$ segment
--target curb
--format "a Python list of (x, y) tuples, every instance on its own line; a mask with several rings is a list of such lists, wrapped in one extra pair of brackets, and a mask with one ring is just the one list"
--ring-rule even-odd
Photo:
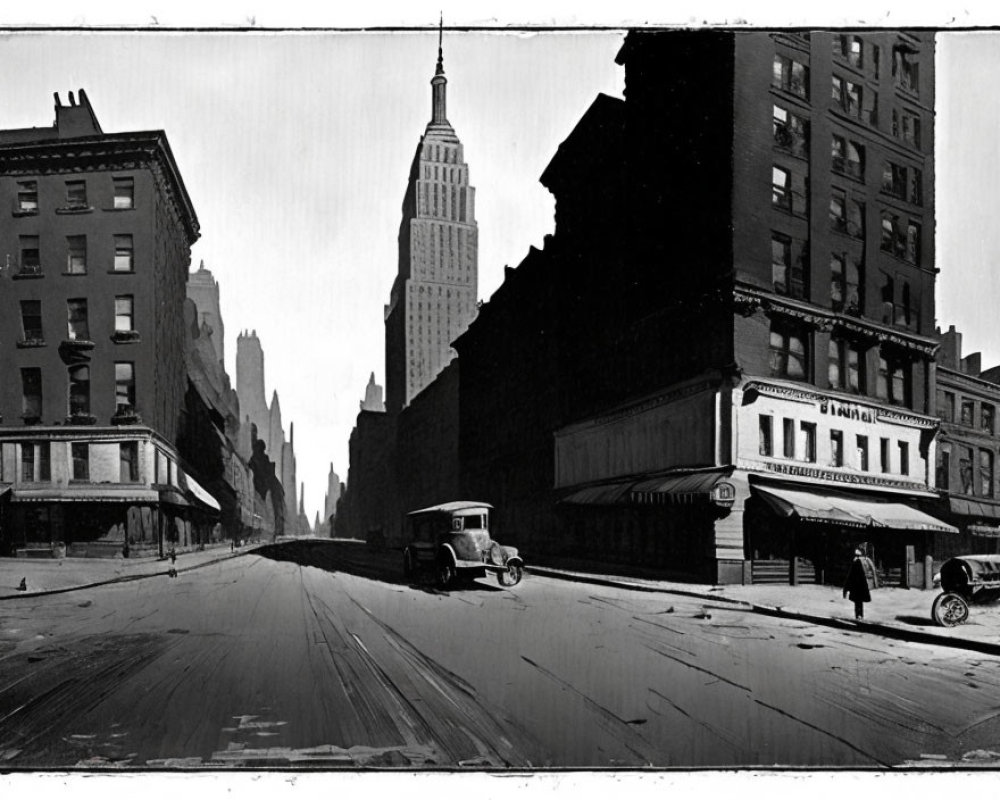
[[(169, 575), (169, 570), (160, 570), (160, 571), (131, 575), (126, 575), (95, 582), (39, 591), (29, 591), (8, 595), (0, 595), (0, 601), (24, 598), (47, 596), (100, 587), (120, 583), (125, 583), (153, 577)], [(191, 571), (244, 555), (249, 555), (252, 551), (248, 551), (241, 553), (230, 553), (212, 560), (184, 567), (174, 568), (177, 574)]]
[(838, 629), (866, 632), (892, 639), (973, 651), (1000, 657), (1000, 643), (985, 642), (915, 630), (909, 630), (882, 623), (856, 622), (790, 610), (780, 607), (772, 607), (712, 594), (658, 586), (581, 573), (568, 572), (542, 567), (526, 567), (525, 571), (536, 575), (574, 582), (645, 592), (675, 595), (728, 604), (761, 615), (796, 620)]

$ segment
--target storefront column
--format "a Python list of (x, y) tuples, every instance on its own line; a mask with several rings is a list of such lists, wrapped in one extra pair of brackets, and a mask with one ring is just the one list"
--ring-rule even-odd
[(738, 471), (725, 480), (735, 487), (735, 499), (733, 505), (724, 515), (715, 521), (711, 555), (712, 581), (719, 584), (749, 584), (751, 580), (750, 562), (745, 557), (746, 548), (744, 522), (745, 503), (750, 497), (749, 484), (745, 473)]

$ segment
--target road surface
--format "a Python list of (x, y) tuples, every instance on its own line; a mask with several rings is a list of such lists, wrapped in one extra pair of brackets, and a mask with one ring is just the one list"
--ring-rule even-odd
[(485, 579), (442, 592), (429, 584), (405, 582), (399, 573), (338, 544), (301, 542), (282, 545), (185, 573), (56, 595), (0, 602), (0, 767), (423, 767), (556, 767), (891, 766), (975, 757), (988, 760), (1000, 749), (1000, 659), (951, 649), (889, 641), (866, 633), (822, 628), (677, 596), (597, 587), (529, 575), (511, 590)]

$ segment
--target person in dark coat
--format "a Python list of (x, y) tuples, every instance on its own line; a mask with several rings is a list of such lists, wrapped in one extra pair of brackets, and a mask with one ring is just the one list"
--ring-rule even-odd
[(849, 597), (854, 603), (856, 620), (864, 620), (864, 603), (871, 601), (870, 590), (877, 587), (877, 578), (874, 565), (871, 560), (864, 556), (861, 550), (857, 549), (854, 554), (854, 558), (849, 569), (843, 590), (843, 597)]

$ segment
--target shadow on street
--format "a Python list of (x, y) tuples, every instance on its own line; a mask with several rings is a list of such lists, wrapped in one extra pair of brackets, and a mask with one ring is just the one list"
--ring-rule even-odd
[(403, 575), (401, 554), (395, 551), (374, 550), (361, 543), (324, 540), (298, 540), (265, 545), (254, 550), (258, 555), (276, 561), (290, 562), (303, 566), (314, 567), (332, 573), (341, 572), (390, 584), (407, 586), (429, 593), (447, 593), (455, 591), (470, 590), (493, 592), (502, 591), (500, 587), (490, 585), (484, 580), (455, 580), (446, 590), (439, 587), (431, 574), (417, 575), (410, 578)]

